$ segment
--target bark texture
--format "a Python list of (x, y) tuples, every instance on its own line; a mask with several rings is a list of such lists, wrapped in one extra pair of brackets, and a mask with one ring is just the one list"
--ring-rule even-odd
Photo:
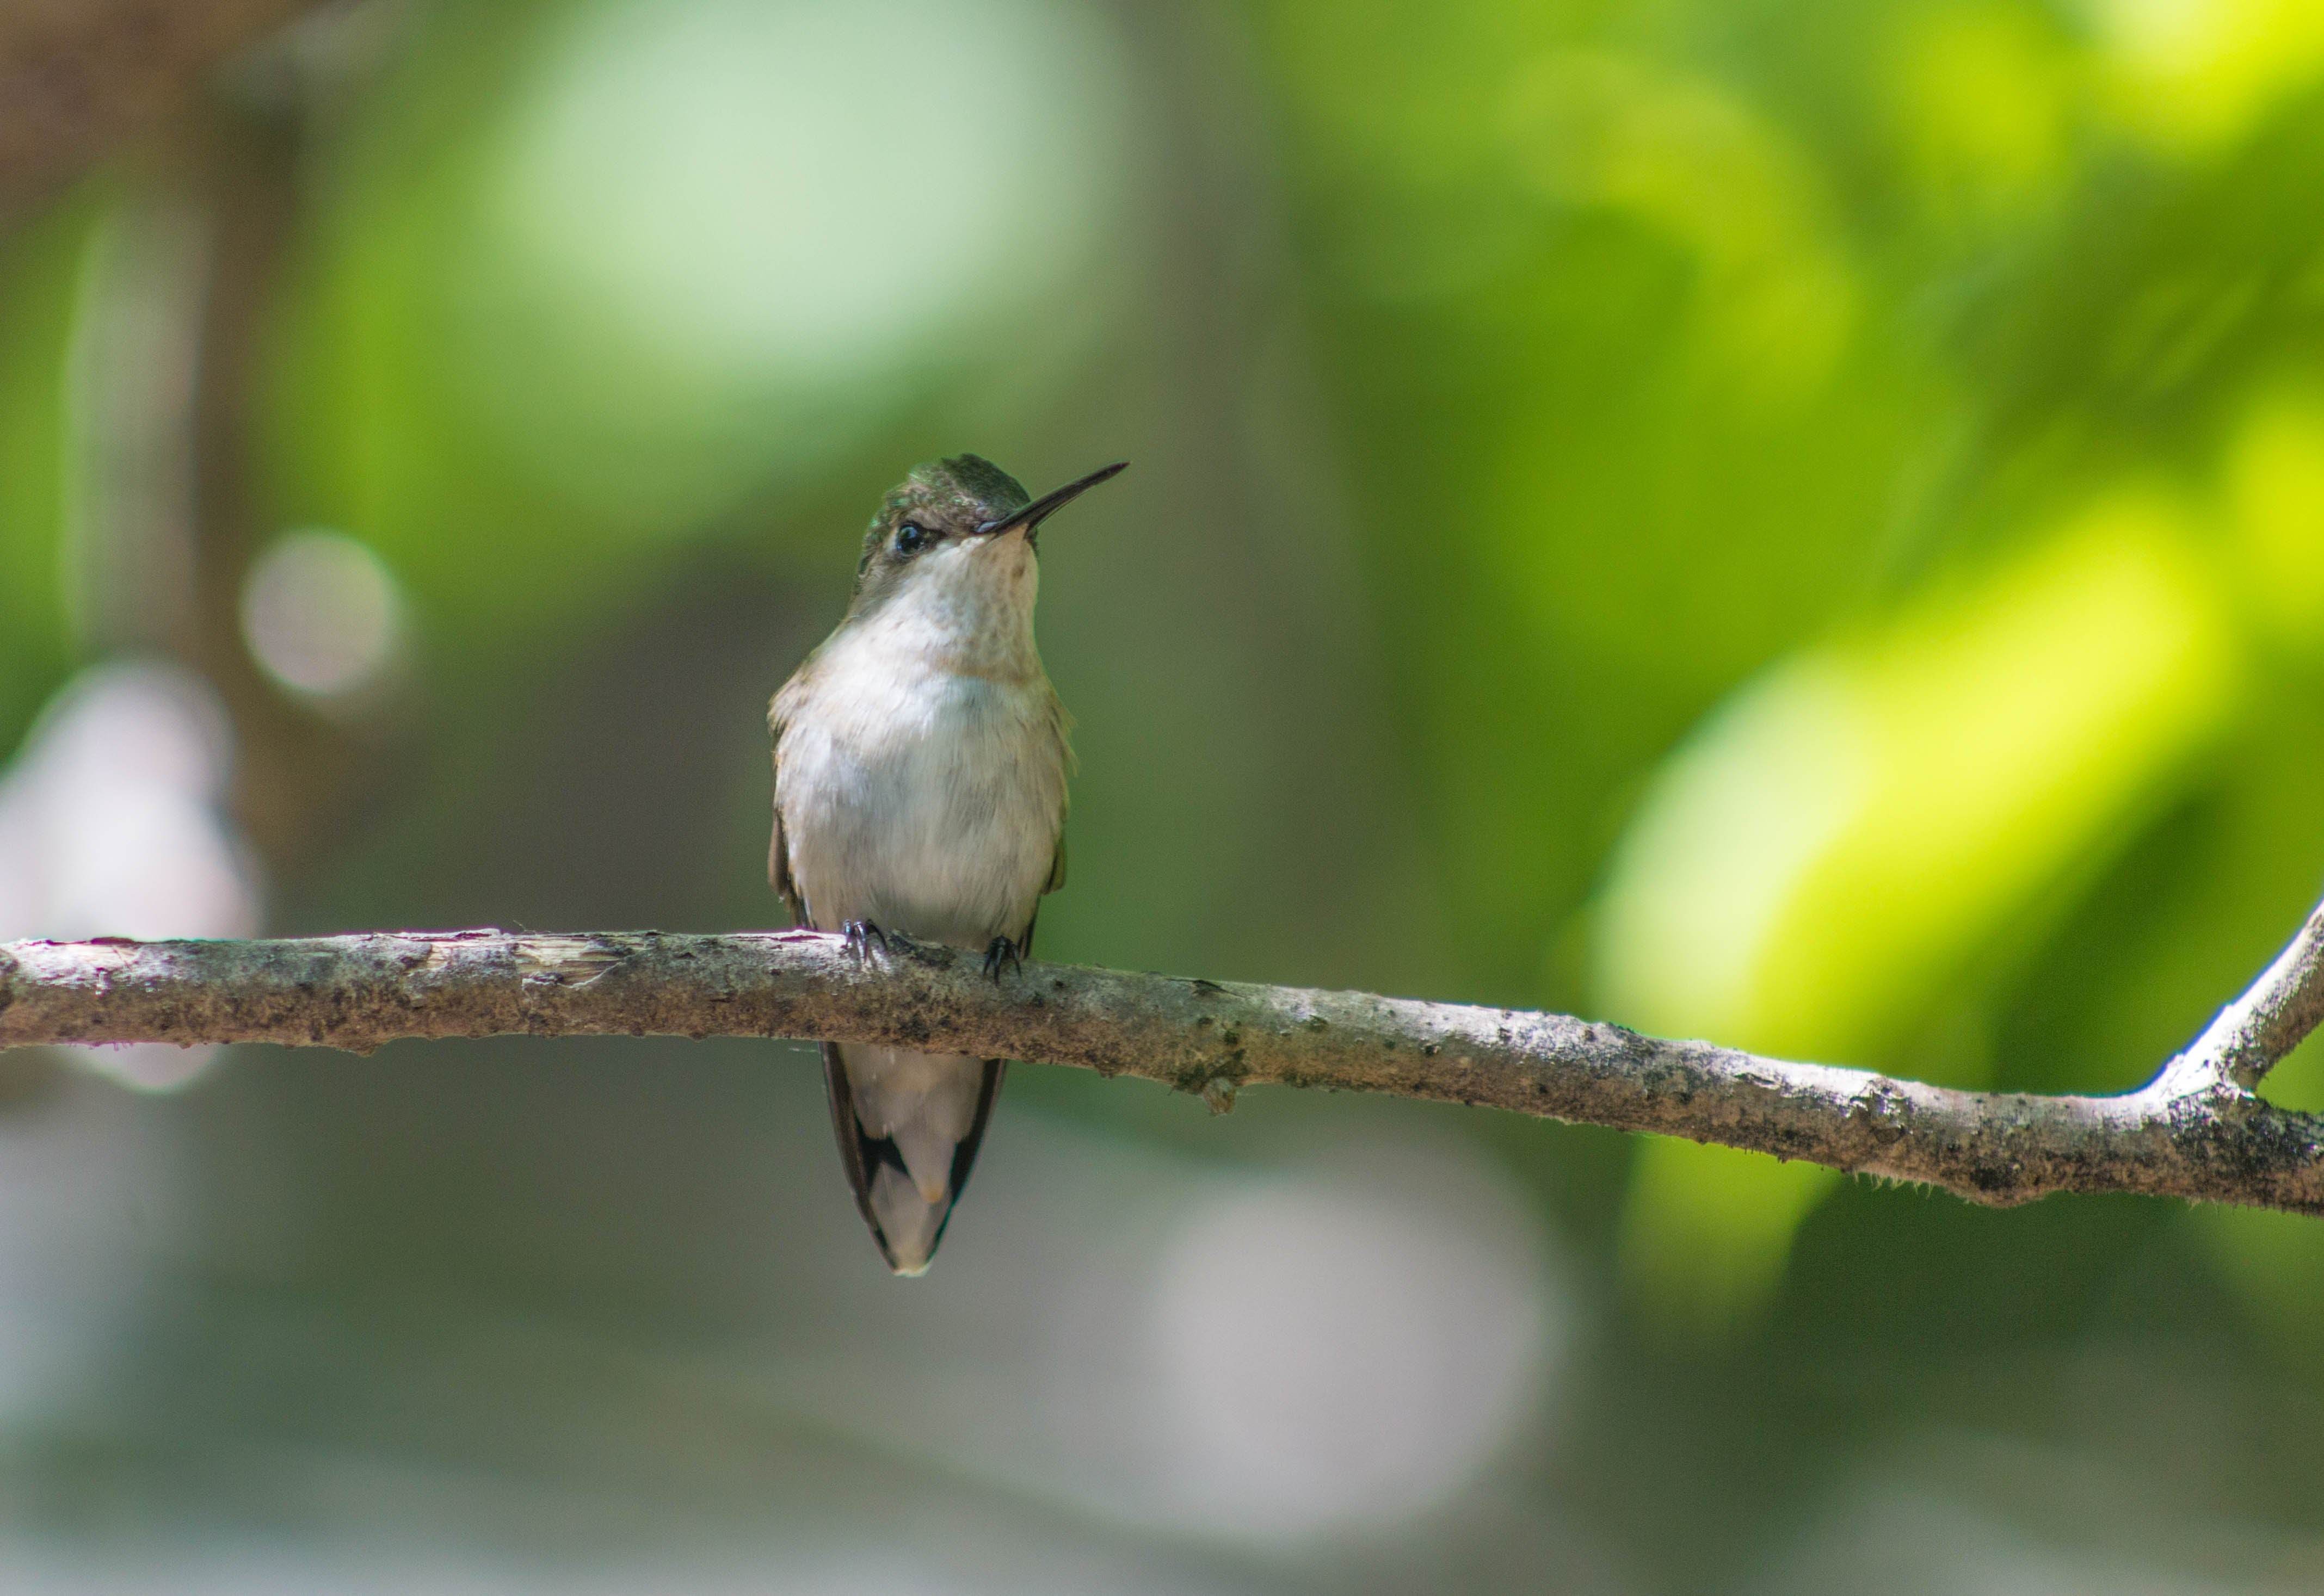
[(290, 940), (0, 944), (0, 1047), (106, 1042), (266, 1042), (367, 1051), (397, 1039), (604, 1034), (791, 1037), (998, 1056), (1153, 1079), (1226, 1106), (1241, 1087), (1265, 1084), (1377, 1092), (1689, 1138), (1941, 1188), (1982, 1205), (2010, 1206), (2056, 1192), (2126, 1191), (2324, 1214), (2324, 1121), (2267, 1105), (2251, 1088), (2324, 1013), (2324, 911), (2276, 964), (2145, 1088), (2112, 1097), (1967, 1093), (1848, 1069), (1765, 1059), (1702, 1042), (1664, 1041), (1570, 1016), (1030, 962), (994, 983), (975, 956), (908, 943), (864, 965), (835, 936), (803, 931), (749, 934), (387, 932)]

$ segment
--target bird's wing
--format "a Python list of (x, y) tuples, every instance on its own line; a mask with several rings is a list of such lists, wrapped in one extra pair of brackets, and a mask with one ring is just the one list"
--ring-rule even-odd
[[(1071, 718), (1052, 691), (1049, 695), (1049, 728), (1060, 767), (1070, 776), (1074, 762), (1070, 742)], [(1066, 814), (1062, 790), (1052, 866), (1041, 892), (1043, 897), (1064, 887), (1067, 876)], [(1020, 937), (1016, 940), (1019, 955), (1029, 955), (1039, 907), (1038, 897)]]
[(795, 921), (806, 923), (807, 913), (789, 868), (788, 848), (779, 802), (779, 775), (782, 736), (786, 726), (781, 715), (782, 695), (779, 693), (770, 705), (769, 723), (773, 743), (773, 763), (777, 779), (768, 867), (770, 885), (782, 897)]
[[(1042, 890), (1042, 896), (1055, 892), (1065, 885), (1066, 874), (1066, 845), (1062, 828), (1057, 839), (1051, 872)], [(1040, 905), (1037, 897), (1021, 935), (1015, 940), (1019, 957), (1030, 957)]]

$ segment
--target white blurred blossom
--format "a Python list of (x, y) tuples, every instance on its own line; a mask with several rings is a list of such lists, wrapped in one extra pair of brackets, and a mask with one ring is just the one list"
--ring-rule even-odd
[[(152, 938), (248, 936), (260, 923), (260, 898), (245, 850), (220, 807), (231, 759), (231, 733), (223, 708), (202, 680), (173, 665), (141, 662), (98, 665), (77, 676), (49, 703), (13, 762), (0, 772), (0, 940), (38, 937), (73, 940), (103, 935)], [(190, 1080), (208, 1064), (212, 1050), (142, 1046), (74, 1050), (89, 1066), (136, 1087), (165, 1090)]]

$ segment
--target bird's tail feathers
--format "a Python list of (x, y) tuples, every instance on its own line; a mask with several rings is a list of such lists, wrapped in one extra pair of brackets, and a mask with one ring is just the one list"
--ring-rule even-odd
[(973, 1165), (1005, 1072), (1005, 1061), (849, 1044), (824, 1043), (822, 1052), (835, 1131), (857, 1204), (888, 1263), (899, 1275), (918, 1276), (928, 1267)]

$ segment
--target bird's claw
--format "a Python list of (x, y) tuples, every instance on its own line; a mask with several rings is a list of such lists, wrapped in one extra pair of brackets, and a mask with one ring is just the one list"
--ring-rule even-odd
[(883, 953), (892, 950), (889, 935), (877, 925), (868, 921), (859, 919), (844, 922), (841, 930), (846, 951), (861, 964), (869, 965), (873, 961), (871, 947), (875, 940)]
[(995, 937), (986, 950), (983, 960), (983, 972), (996, 986), (1001, 983), (1003, 970), (1012, 966), (1021, 974), (1023, 964), (1022, 951), (1018, 945), (1008, 937)]

